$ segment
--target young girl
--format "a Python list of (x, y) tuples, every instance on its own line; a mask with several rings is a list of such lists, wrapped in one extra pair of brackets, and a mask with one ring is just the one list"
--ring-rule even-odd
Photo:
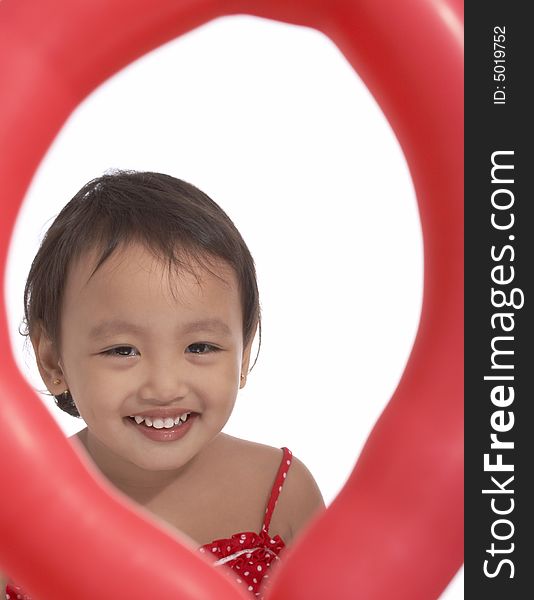
[[(87, 426), (74, 437), (102, 472), (115, 487), (190, 538), (200, 552), (212, 557), (216, 564), (233, 570), (236, 580), (261, 599), (270, 571), (290, 542), (325, 503), (309, 470), (285, 448), (279, 449), (230, 436), (221, 431), (232, 413), (238, 390), (246, 384), (253, 340), (260, 325), (260, 308), (254, 264), (245, 242), (227, 215), (210, 198), (189, 183), (158, 173), (117, 171), (88, 182), (63, 209), (50, 227), (32, 264), (25, 290), (25, 320), (43, 381), (61, 409), (84, 420)], [(11, 582), (6, 587), (6, 598), (29, 598), (20, 587)]]

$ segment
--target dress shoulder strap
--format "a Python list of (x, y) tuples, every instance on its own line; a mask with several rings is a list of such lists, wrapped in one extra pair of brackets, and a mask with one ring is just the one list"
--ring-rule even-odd
[(287, 473), (290, 467), (292, 459), (292, 453), (287, 447), (282, 447), (283, 455), (275, 480), (266, 509), (262, 530), (268, 533), (270, 523), (273, 512), (287, 475)]

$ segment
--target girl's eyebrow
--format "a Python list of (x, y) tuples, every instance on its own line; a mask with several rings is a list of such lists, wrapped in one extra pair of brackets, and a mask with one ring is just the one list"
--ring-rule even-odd
[(181, 334), (187, 334), (199, 331), (211, 331), (216, 333), (220, 333), (224, 335), (231, 335), (231, 329), (225, 322), (217, 318), (208, 318), (191, 322), (185, 325), (181, 330)]
[[(95, 339), (118, 334), (126, 333), (141, 334), (144, 332), (144, 328), (136, 324), (120, 319), (115, 319), (111, 320), (106, 320), (99, 323), (90, 330), (89, 334), (90, 338)], [(218, 318), (207, 318), (188, 323), (179, 329), (182, 335), (192, 333), (199, 331), (207, 331), (217, 333), (224, 335), (231, 335), (231, 330), (227, 324)]]

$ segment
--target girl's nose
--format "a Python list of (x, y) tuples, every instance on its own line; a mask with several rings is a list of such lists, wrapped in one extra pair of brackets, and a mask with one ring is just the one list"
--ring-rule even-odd
[(141, 398), (145, 400), (165, 404), (171, 403), (180, 400), (186, 396), (190, 388), (187, 366), (175, 359), (174, 361), (160, 361), (146, 366), (140, 392)]

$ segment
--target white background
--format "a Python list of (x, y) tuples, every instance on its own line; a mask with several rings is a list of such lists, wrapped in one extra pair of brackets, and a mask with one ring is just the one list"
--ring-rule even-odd
[[(421, 307), (423, 262), (421, 232), (412, 182), (396, 138), (370, 93), (332, 42), (317, 31), (256, 18), (239, 16), (218, 19), (150, 53), (105, 83), (78, 107), (57, 137), (34, 178), (21, 213), (13, 241), (8, 272), (7, 293), (12, 339), (19, 366), (38, 390), (43, 389), (30, 349), (19, 334), (25, 276), (49, 222), (84, 183), (113, 167), (164, 172), (189, 181), (207, 193), (232, 217), (256, 260), (263, 313), (263, 332), (261, 353), (225, 431), (233, 435), (278, 447), (287, 446), (311, 469), (329, 505), (344, 484), (371, 429), (396, 387), (413, 344)], [(61, 412), (49, 396), (41, 397), (65, 433), (71, 436), (85, 424)], [(464, 598), (461, 571), (441, 598), (449, 600)]]

